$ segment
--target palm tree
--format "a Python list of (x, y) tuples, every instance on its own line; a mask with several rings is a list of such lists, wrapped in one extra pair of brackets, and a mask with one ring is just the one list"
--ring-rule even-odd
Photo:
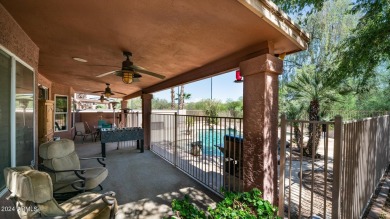
[(171, 87), (171, 110), (174, 110), (175, 108), (175, 94), (174, 87)]
[(179, 105), (179, 109), (184, 109), (185, 104), (185, 100), (189, 100), (191, 98), (191, 94), (187, 93), (183, 93), (179, 95), (178, 96), (178, 97), (174, 99), (177, 101), (177, 99), (180, 104)]
[[(339, 95), (343, 95), (347, 93), (345, 91), (338, 91), (336, 87), (330, 82), (331, 80), (327, 74), (319, 74), (315, 69), (315, 65), (306, 65), (297, 70), (297, 74), (291, 83), (287, 84), (287, 86), (291, 93), (294, 99), (306, 105), (309, 103), (307, 107), (310, 122), (311, 121), (320, 121), (320, 112), (326, 110), (326, 107), (330, 107), (330, 103), (339, 101)], [(311, 123), (308, 127), (309, 137), (305, 150), (305, 155), (311, 156), (312, 154), (317, 152), (321, 131), (320, 125), (315, 125)]]
[(191, 98), (191, 94), (187, 93), (184, 92), (184, 85), (181, 86), (180, 94), (178, 94), (178, 97), (173, 100), (178, 100), (179, 104), (179, 109), (183, 110), (184, 108), (185, 100), (187, 100)]
[[(287, 119), (292, 120), (297, 120), (301, 119), (302, 114), (304, 107), (304, 105), (291, 101), (287, 103), (287, 111), (286, 113)], [(298, 148), (302, 147), (301, 146), (300, 144), (302, 140), (302, 131), (300, 130), (299, 123), (297, 122), (293, 122), (292, 125), (293, 126), (294, 140)]]
[(184, 91), (184, 85), (181, 85), (180, 93), (179, 100), (179, 109), (183, 109), (184, 105), (183, 107), (184, 103), (184, 97), (183, 99)]
[(182, 108), (183, 106), (182, 110), (183, 108), (184, 110), (185, 100), (189, 100), (191, 98), (191, 94), (189, 93), (183, 93), (182, 97), (183, 95), (182, 100)]

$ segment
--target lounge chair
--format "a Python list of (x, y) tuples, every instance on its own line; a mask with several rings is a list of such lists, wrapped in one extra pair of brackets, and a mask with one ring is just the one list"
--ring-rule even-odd
[(53, 198), (53, 185), (50, 176), (46, 173), (35, 170), (28, 166), (10, 168), (8, 167), (4, 169), (4, 174), (6, 182), (6, 186), (11, 194), (9, 197), (14, 203), (19, 217), (23, 219), (32, 218), (96, 218), (103, 219), (114, 218), (117, 211), (117, 204), (114, 192), (108, 192), (104, 194), (90, 193), (89, 192), (80, 194), (60, 204)]
[[(67, 139), (62, 139), (58, 141), (49, 142), (39, 145), (39, 156), (44, 160), (39, 166), (40, 170), (47, 172), (51, 177), (53, 184), (55, 197), (61, 200), (61, 194), (72, 193), (78, 193), (92, 190), (99, 186), (102, 189), (101, 183), (107, 178), (108, 171), (105, 167), (104, 158), (100, 157), (84, 158), (79, 158), (75, 150), (74, 141)], [(80, 160), (87, 160), (89, 159), (96, 159), (103, 167), (86, 168), (82, 169), (80, 165)]]

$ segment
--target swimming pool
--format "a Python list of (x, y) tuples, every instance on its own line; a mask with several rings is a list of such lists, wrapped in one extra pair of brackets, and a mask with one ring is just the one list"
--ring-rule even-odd
[(241, 136), (239, 135), (241, 134), (233, 129), (204, 129), (206, 130), (201, 130), (199, 133), (199, 138), (202, 143), (203, 147), (202, 148), (202, 153), (205, 155), (217, 156), (221, 156), (223, 155), (220, 150), (216, 147), (216, 145), (223, 146), (224, 142), (224, 139), (223, 139), (225, 135), (236, 136)]

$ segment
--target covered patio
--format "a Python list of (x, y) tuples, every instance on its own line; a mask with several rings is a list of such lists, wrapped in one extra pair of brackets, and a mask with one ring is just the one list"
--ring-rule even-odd
[[(77, 119), (73, 111), (73, 97), (75, 93), (92, 94), (101, 94), (122, 99), (120, 108), (127, 108), (127, 100), (136, 97), (142, 97), (142, 123), (146, 153), (135, 153), (124, 148), (130, 159), (112, 158), (118, 151), (112, 151), (112, 156), (106, 157), (110, 174), (126, 172), (121, 179), (115, 182), (115, 177), (106, 181), (105, 190), (119, 189), (117, 196), (123, 211), (133, 216), (167, 213), (170, 199), (185, 193), (190, 193), (205, 200), (204, 204), (213, 203), (211, 195), (183, 174), (174, 169), (149, 151), (153, 134), (151, 112), (152, 93), (238, 69), (245, 78), (243, 95), (244, 103), (243, 130), (243, 179), (244, 191), (256, 187), (263, 191), (265, 199), (277, 205), (277, 177), (278, 75), (282, 73), (284, 56), (307, 48), (309, 36), (269, 0), (207, 1), (176, 1), (160, 0), (144, 2), (132, 1), (103, 2), (94, 0), (57, 2), (43, 0), (38, 2), (18, 0), (14, 1), (0, 0), (0, 30), (0, 47), (3, 63), (1, 75), (5, 77), (1, 87), (10, 97), (1, 100), (2, 123), (8, 125), (0, 140), (7, 143), (1, 146), (4, 158), (0, 169), (11, 166), (28, 165), (38, 166), (38, 146), (56, 137), (72, 139), (75, 134), (74, 123)], [(121, 67), (124, 52), (132, 52), (131, 61), (139, 67), (129, 69)], [(77, 149), (82, 155), (85, 151), (98, 153), (100, 146), (78, 145)], [(1, 201), (5, 196), (4, 179), (0, 177)], [(140, 184), (142, 189), (125, 183), (129, 181)], [(156, 163), (161, 169), (161, 176), (156, 177)], [(160, 182), (164, 184), (156, 190), (154, 186)], [(151, 206), (150, 210), (141, 209), (144, 205)], [(27, 94), (29, 102), (23, 104)], [(142, 177), (148, 178), (145, 182)], [(108, 85), (111, 90), (107, 92)]]
[[(119, 208), (118, 218), (161, 218), (171, 214), (171, 200), (175, 199), (183, 198), (187, 193), (198, 207), (205, 209), (209, 206), (215, 206), (215, 202), (222, 200), (219, 196), (213, 193), (155, 154), (149, 151), (140, 154), (135, 145), (129, 142), (128, 144), (120, 146), (117, 151), (117, 143), (111, 143), (107, 145), (107, 167), (109, 171), (109, 176), (103, 184), (103, 192), (108, 191), (115, 190)], [(93, 143), (77, 144), (77, 151), (82, 157), (88, 157), (100, 155), (99, 143)], [(96, 166), (96, 162), (87, 162), (85, 166)]]

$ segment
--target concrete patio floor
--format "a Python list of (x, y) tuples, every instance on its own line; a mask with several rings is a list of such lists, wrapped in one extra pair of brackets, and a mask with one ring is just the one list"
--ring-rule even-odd
[[(162, 218), (171, 214), (171, 201), (176, 198), (183, 198), (187, 193), (198, 207), (205, 209), (209, 206), (215, 207), (215, 201), (221, 200), (221, 198), (208, 190), (179, 170), (174, 167), (170, 164), (150, 151), (145, 150), (145, 153), (141, 153), (136, 149), (135, 144), (122, 144), (117, 151), (117, 143), (106, 144), (107, 150), (107, 156), (106, 163), (109, 171), (109, 175), (102, 185), (104, 189), (102, 192), (109, 191), (114, 191), (119, 205), (119, 210), (117, 218)], [(80, 157), (100, 156), (100, 142), (88, 142), (82, 143), (76, 140), (76, 150)], [(82, 161), (82, 167), (89, 167), (99, 164), (93, 160), (91, 161)]]

